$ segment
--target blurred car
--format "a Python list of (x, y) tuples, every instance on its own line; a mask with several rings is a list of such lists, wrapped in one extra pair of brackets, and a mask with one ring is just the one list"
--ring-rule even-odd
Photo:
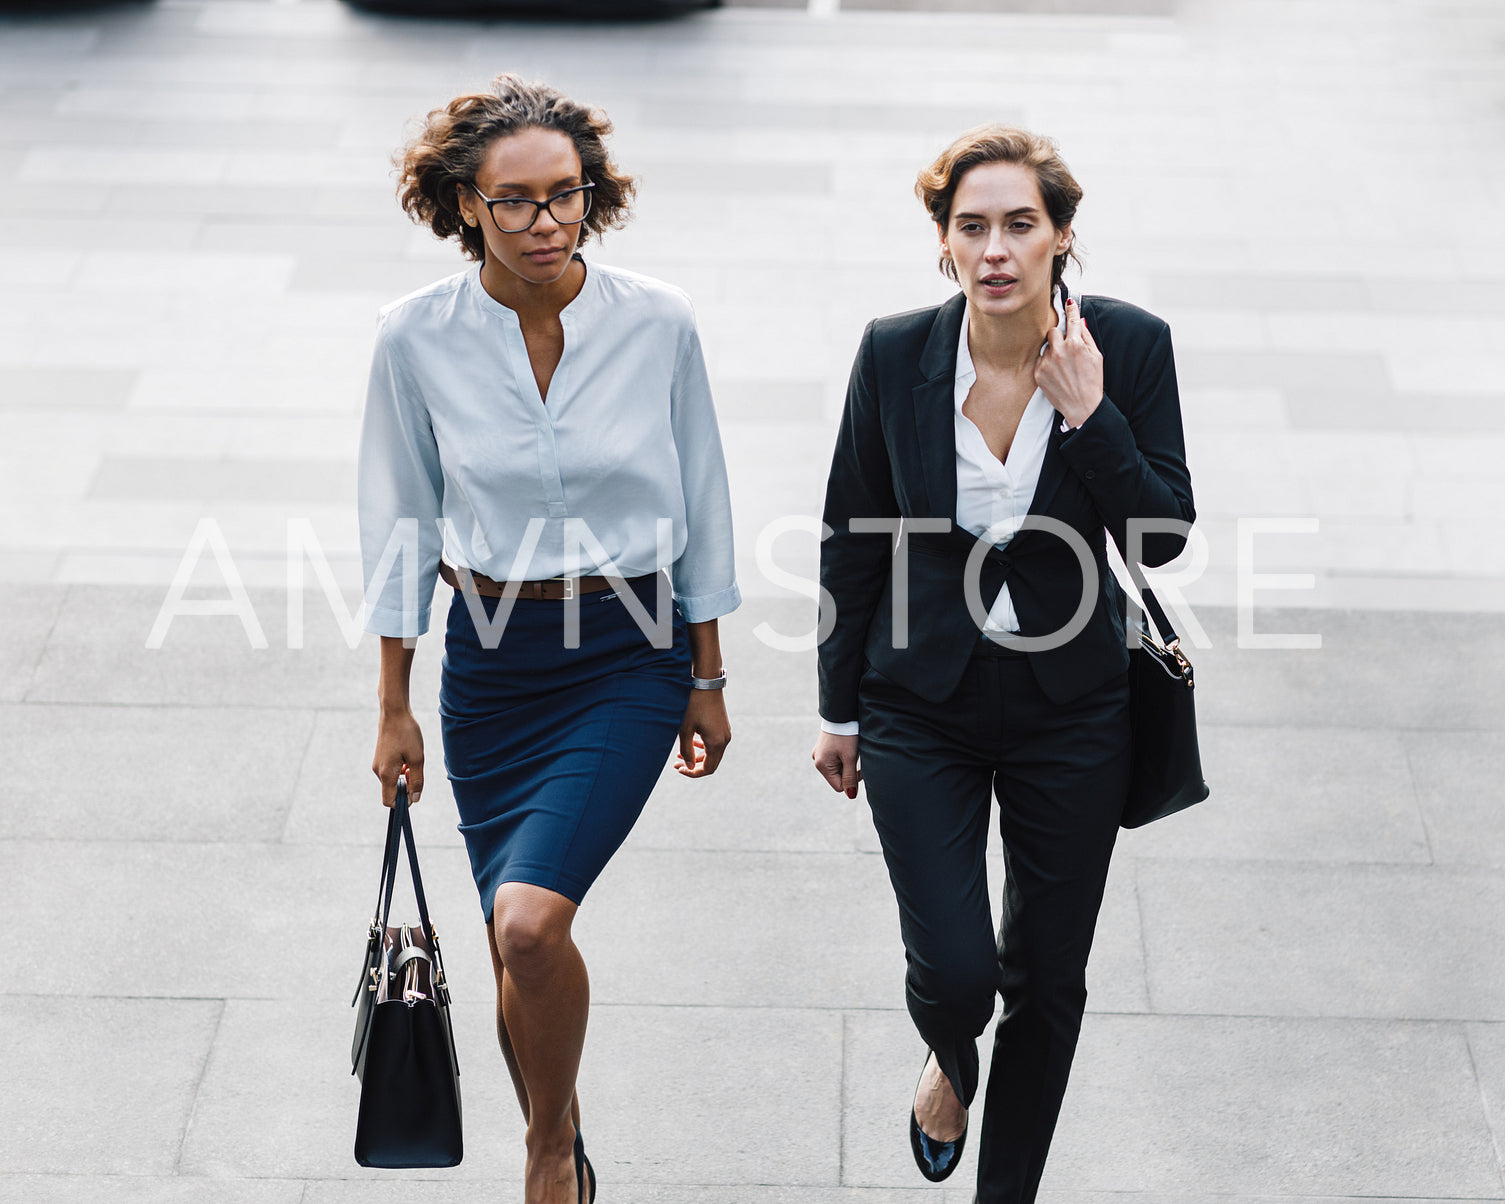
[(656, 16), (720, 7), (722, 0), (345, 0), (349, 5), (368, 11), (394, 13), (413, 16), (550, 16), (566, 18), (605, 19)]

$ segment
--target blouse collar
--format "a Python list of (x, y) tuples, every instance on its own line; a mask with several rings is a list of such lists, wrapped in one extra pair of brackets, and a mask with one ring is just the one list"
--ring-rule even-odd
[[(479, 261), (468, 268), (466, 284), (474, 303), (484, 312), (490, 313), (519, 326), (521, 321), (516, 311), (496, 300), (485, 288), (480, 278), (483, 263)], [(591, 307), (599, 287), (600, 269), (588, 262), (578, 250), (571, 258), (579, 260), (586, 268), (586, 278), (579, 292), (560, 312), (561, 321), (571, 320)]]

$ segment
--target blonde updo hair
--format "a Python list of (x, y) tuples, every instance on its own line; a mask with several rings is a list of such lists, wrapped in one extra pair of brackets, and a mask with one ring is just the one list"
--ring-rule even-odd
[(465, 255), (472, 260), (484, 260), (484, 238), (479, 228), (466, 225), (458, 205), (458, 188), (472, 184), (493, 140), (531, 128), (557, 130), (570, 138), (580, 158), (584, 177), (593, 184), (591, 208), (580, 228), (580, 244), (607, 229), (625, 226), (636, 186), (634, 179), (618, 171), (603, 141), (613, 128), (605, 112), (576, 102), (544, 84), (525, 81), (516, 74), (500, 74), (491, 83), (488, 91), (464, 94), (428, 113), (422, 130), (393, 157), (398, 171), (398, 194), (401, 205), (414, 221), (427, 225), (438, 239), (458, 237)]
[[(1033, 168), (1049, 219), (1059, 232), (1073, 222), (1083, 191), (1050, 139), (1004, 123), (983, 124), (963, 133), (917, 176), (916, 194), (943, 232), (948, 226), (955, 194), (963, 177), (975, 166), (1002, 162), (1019, 164)], [(1052, 258), (1052, 289), (1061, 283), (1068, 259), (1081, 264), (1073, 239), (1067, 250)], [(957, 280), (955, 265), (949, 257), (941, 255), (939, 269), (952, 280)]]

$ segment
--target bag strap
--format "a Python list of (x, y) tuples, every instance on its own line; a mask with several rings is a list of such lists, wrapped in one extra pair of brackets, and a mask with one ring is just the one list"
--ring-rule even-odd
[(1148, 612), (1153, 621), (1155, 631), (1162, 645), (1173, 652), (1179, 641), (1179, 636), (1166, 613), (1143, 576), (1142, 572), (1133, 573), (1143, 604), (1143, 609)]
[(398, 802), (394, 809), (397, 813), (396, 818), (401, 827), (402, 836), (405, 844), (413, 888), (424, 933), (432, 940), (433, 928), (429, 916), (416, 853), (415, 840), (412, 830), (408, 800), (405, 784), (400, 783), (398, 789)]
[[(410, 811), (405, 779), (400, 777), (392, 821), (398, 825), (406, 850), (410, 873), (422, 928), (433, 954), (433, 984), (436, 1000), (441, 1006), (448, 1006), (447, 983), (436, 931), (429, 914), (416, 851), (416, 844), (411, 824)], [(389, 884), (386, 905), (390, 909), (391, 889)], [(395, 875), (396, 852), (394, 847), (392, 871)], [(385, 913), (381, 924), (386, 927)]]
[[(389, 809), (387, 831), (384, 846), (384, 854), (378, 886), (378, 895), (373, 913), (373, 924), (381, 921), (381, 929), (385, 928), (384, 916), (390, 908), (390, 899), (394, 888), (397, 859), (397, 850), (401, 831), (395, 806)], [(400, 775), (397, 789), (405, 795), (405, 779)]]
[(406, 818), (408, 803), (405, 776), (399, 775), (393, 807), (389, 811), (387, 836), (376, 913), (374, 923), (379, 934), (384, 934), (388, 926), (399, 857), (399, 847)]

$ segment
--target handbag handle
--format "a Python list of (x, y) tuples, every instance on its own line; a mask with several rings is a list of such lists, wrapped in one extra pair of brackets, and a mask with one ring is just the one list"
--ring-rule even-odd
[(422, 927), (433, 953), (435, 969), (434, 986), (436, 991), (447, 1003), (447, 985), (436, 931), (429, 916), (410, 818), (410, 808), (405, 775), (399, 775), (395, 800), (389, 816), (387, 847), (382, 872), (381, 895), (378, 900), (379, 914), (374, 924), (378, 932), (386, 932), (395, 886), (399, 841), (405, 845), (410, 874)]
[[(385, 930), (385, 919), (390, 909), (390, 901), (394, 889), (397, 858), (397, 847), (401, 837), (401, 826), (398, 819), (396, 803), (389, 811), (387, 832), (384, 844), (384, 854), (378, 888), (378, 895), (373, 913), (373, 928), (379, 931)], [(397, 787), (399, 797), (406, 805), (406, 790), (405, 775), (399, 775)]]
[(404, 775), (399, 775), (395, 799), (389, 815), (387, 841), (382, 870), (382, 879), (378, 902), (377, 920), (383, 930), (387, 927), (394, 893), (397, 864), (399, 859), (398, 846), (400, 841), (405, 846), (416, 899), (424, 932), (429, 935), (432, 930), (416, 854), (409, 810), (410, 805)]

